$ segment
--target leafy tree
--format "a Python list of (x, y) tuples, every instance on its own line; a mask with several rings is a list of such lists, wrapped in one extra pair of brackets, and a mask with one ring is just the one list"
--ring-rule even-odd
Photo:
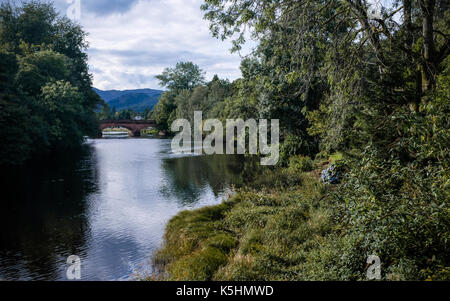
[(84, 135), (95, 135), (98, 128), (94, 111), (102, 102), (92, 89), (92, 81), (88, 69), (85, 34), (80, 26), (65, 18), (59, 16), (51, 4), (34, 1), (24, 2), (17, 6), (6, 0), (0, 6), (0, 75), (1, 79), (0, 92), (2, 111), (0, 135), (3, 142), (1, 148), (2, 159), (0, 164), (20, 164), (36, 155), (79, 146)]
[(30, 110), (22, 103), (22, 99), (18, 98), (16, 95), (2, 91), (0, 94), (0, 136), (2, 140), (2, 145), (0, 148), (0, 165), (11, 164), (12, 162), (21, 163), (30, 158), (32, 145), (33, 140), (29, 133), (30, 122), (29, 117)]
[(38, 1), (31, 1), (18, 8), (17, 23), (17, 33), (19, 38), (28, 44), (42, 44), (40, 43), (50, 44), (55, 33), (55, 29), (54, 24), (57, 20), (57, 15), (51, 3), (42, 3)]
[[(245, 32), (260, 42), (250, 58), (253, 62), (243, 75), (237, 95), (250, 88), (244, 95), (254, 103), (260, 116), (275, 116), (281, 119), (285, 136), (282, 152), (290, 156), (296, 153), (316, 152), (315, 143), (319, 142), (323, 154), (340, 151), (345, 153), (344, 169), (346, 176), (333, 197), (337, 204), (341, 204), (347, 231), (345, 238), (347, 245), (343, 250), (342, 265), (346, 279), (362, 279), (363, 267), (345, 259), (357, 254), (380, 254), (391, 279), (431, 279), (448, 270), (449, 262), (447, 240), (449, 235), (447, 191), (449, 157), (444, 146), (449, 144), (447, 115), (449, 108), (448, 86), (449, 22), (448, 1), (422, 0), (394, 1), (377, 16), (369, 14), (369, 2), (361, 0), (309, 0), (303, 1), (281, 0), (206, 0), (202, 7), (214, 36), (224, 39), (233, 37), (234, 50), (239, 50), (245, 41)], [(226, 114), (244, 109), (245, 101), (239, 101), (235, 94), (227, 104), (230, 109)]]
[[(265, 99), (262, 103), (271, 114), (278, 111), (287, 119), (286, 126), (295, 125), (294, 129), (302, 132), (307, 124), (302, 116), (309, 111), (313, 111), (321, 106), (321, 111), (325, 112), (330, 106), (336, 109), (329, 112), (340, 110), (339, 117), (323, 116), (326, 122), (324, 135), (334, 135), (325, 139), (328, 148), (350, 146), (347, 137), (360, 135), (352, 133), (351, 125), (362, 122), (354, 119), (361, 109), (353, 99), (361, 99), (377, 95), (377, 102), (386, 104), (404, 102), (410, 103), (413, 110), (418, 110), (420, 101), (425, 101), (426, 93), (433, 87), (440, 64), (447, 55), (449, 50), (446, 20), (448, 13), (445, 9), (445, 1), (394, 1), (393, 7), (383, 11), (381, 18), (371, 18), (367, 11), (369, 7), (367, 1), (335, 0), (329, 1), (251, 0), (234, 1), (232, 6), (228, 0), (206, 0), (202, 8), (205, 12), (205, 18), (210, 21), (212, 34), (223, 39), (235, 36), (235, 51), (244, 43), (244, 28), (250, 28), (253, 36), (261, 41), (256, 55), (265, 67), (269, 67), (267, 76), (262, 72), (261, 80), (264, 84)], [(374, 81), (384, 86), (385, 93), (377, 93), (368, 89)], [(399, 23), (394, 19), (402, 13), (403, 22)]]
[(67, 58), (61, 54), (48, 49), (43, 51), (33, 52), (24, 56), (19, 58), (19, 69), (16, 75), (16, 84), (22, 91), (27, 93), (30, 95), (38, 95), (41, 89), (47, 82), (59, 80), (64, 80), (68, 79), (69, 72), (67, 68)]
[(175, 101), (176, 93), (169, 91), (164, 93), (163, 93), (157, 105), (154, 107), (152, 115), (158, 125), (160, 129), (168, 132), (170, 128), (171, 123), (168, 122), (172, 119), (171, 116), (172, 113), (176, 114), (176, 106)]
[[(183, 106), (183, 101), (177, 101), (176, 99), (179, 93), (188, 93), (205, 82), (204, 73), (199, 67), (191, 62), (180, 62), (173, 68), (166, 68), (161, 75), (155, 77), (160, 80), (160, 85), (168, 88), (169, 90), (162, 95), (158, 103), (154, 108), (152, 116), (159, 125), (160, 129), (170, 133), (170, 127), (172, 123), (177, 117), (177, 107), (180, 102)], [(181, 106), (179, 116), (183, 115)]]
[(199, 85), (192, 89), (175, 90), (171, 90), (163, 94), (159, 102), (155, 107), (153, 111), (152, 116), (160, 126), (161, 129), (170, 132), (170, 126), (175, 119), (186, 119), (190, 121), (193, 126), (194, 111), (202, 111), (204, 118), (221, 118), (223, 115), (218, 108), (223, 107), (225, 99), (233, 94), (232, 84), (227, 80), (222, 80), (216, 75), (209, 83), (205, 84)]
[(39, 100), (48, 129), (48, 140), (51, 146), (67, 147), (79, 145), (81, 142), (83, 137), (83, 133), (78, 125), (81, 120), (80, 112), (83, 112), (82, 101), (82, 97), (77, 88), (72, 86), (69, 82), (61, 81), (57, 81), (53, 83), (49, 83), (42, 87), (42, 91)]
[(198, 66), (191, 62), (181, 62), (176, 64), (175, 68), (166, 68), (161, 75), (157, 75), (156, 77), (160, 82), (161, 86), (167, 87), (168, 89), (172, 91), (191, 90), (205, 82), (204, 73)]
[(98, 118), (100, 120), (108, 120), (113, 119), (113, 115), (112, 110), (106, 102), (102, 104), (102, 108), (100, 113), (99, 111)]
[(14, 74), (18, 71), (18, 64), (17, 59), (14, 53), (0, 48), (0, 91), (10, 90), (13, 88), (14, 80), (10, 75), (11, 73)]

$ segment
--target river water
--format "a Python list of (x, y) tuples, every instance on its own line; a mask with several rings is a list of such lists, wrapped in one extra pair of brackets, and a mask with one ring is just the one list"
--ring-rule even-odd
[(81, 280), (136, 280), (151, 273), (151, 254), (161, 246), (166, 222), (180, 211), (219, 203), (228, 195), (233, 185), (239, 186), (250, 176), (244, 172), (248, 160), (240, 156), (212, 156), (174, 155), (170, 149), (170, 139), (99, 139), (89, 140), (80, 154), (64, 154), (43, 162), (34, 162), (32, 166), (3, 171), (1, 178), (0, 224), (1, 228), (0, 251), (0, 280), (67, 280), (67, 258), (73, 254), (81, 258)]

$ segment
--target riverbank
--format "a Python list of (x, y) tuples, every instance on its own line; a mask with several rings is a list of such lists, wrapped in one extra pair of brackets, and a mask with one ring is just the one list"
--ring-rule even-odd
[(251, 280), (317, 280), (342, 278), (329, 266), (340, 259), (339, 252), (343, 243), (342, 238), (342, 226), (336, 218), (340, 210), (328, 195), (334, 188), (321, 183), (318, 170), (302, 173), (289, 169), (281, 169), (268, 172), (245, 189), (238, 191), (236, 195), (220, 205), (202, 208), (194, 211), (183, 211), (171, 220), (166, 227), (165, 244), (154, 257), (154, 263), (159, 272), (159, 278), (170, 280), (224, 280), (228, 281)]
[[(429, 208), (408, 195), (388, 203), (391, 207), (387, 209), (377, 209), (374, 196), (368, 201), (364, 201), (368, 190), (361, 196), (354, 189), (354, 178), (345, 175), (339, 184), (332, 185), (321, 183), (320, 174), (332, 161), (342, 159), (341, 155), (329, 157), (329, 162), (312, 162), (309, 158), (298, 157), (291, 160), (289, 168), (283, 169), (267, 170), (229, 199), (218, 205), (180, 213), (169, 222), (166, 228), (163, 247), (154, 255), (153, 261), (156, 272), (152, 278), (162, 280), (275, 281), (370, 280), (371, 258), (379, 258), (381, 265), (379, 280), (450, 280), (450, 268), (446, 265), (448, 229), (445, 225), (448, 214), (445, 205)], [(345, 163), (339, 162), (339, 170), (346, 172)], [(437, 212), (430, 216), (426, 211), (432, 209)], [(408, 203), (408, 208), (397, 204)]]

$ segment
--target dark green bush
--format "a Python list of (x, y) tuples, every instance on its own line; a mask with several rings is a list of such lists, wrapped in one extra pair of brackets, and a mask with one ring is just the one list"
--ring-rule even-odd
[(310, 157), (300, 156), (295, 156), (290, 158), (289, 163), (289, 169), (292, 171), (297, 173), (306, 172), (312, 171), (314, 168), (314, 164)]

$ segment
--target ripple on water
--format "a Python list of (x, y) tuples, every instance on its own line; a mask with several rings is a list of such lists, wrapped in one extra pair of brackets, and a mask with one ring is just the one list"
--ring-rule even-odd
[(195, 153), (180, 155), (172, 153), (170, 139), (109, 139), (89, 140), (85, 142), (85, 152), (79, 155), (67, 154), (67, 158), (56, 158), (51, 162), (42, 162), (2, 180), (5, 185), (4, 197), (0, 205), (0, 225), (2, 229), (2, 243), (0, 247), (0, 279), (13, 280), (66, 280), (67, 256), (78, 255), (82, 260), (82, 280), (130, 280), (136, 275), (151, 270), (150, 255), (160, 246), (167, 221), (181, 210), (196, 208), (220, 202), (232, 184), (238, 185), (243, 167), (242, 157), (226, 156), (199, 156)]

